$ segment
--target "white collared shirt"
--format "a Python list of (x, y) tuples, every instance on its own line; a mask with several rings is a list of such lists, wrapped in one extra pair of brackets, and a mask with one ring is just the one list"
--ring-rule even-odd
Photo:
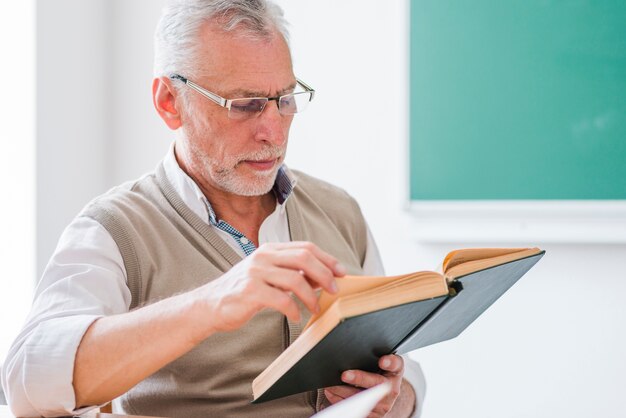
[[(72, 383), (75, 355), (81, 340), (88, 327), (100, 317), (128, 312), (131, 301), (123, 259), (115, 242), (107, 230), (94, 219), (80, 217), (73, 220), (63, 233), (36, 289), (33, 304), (24, 326), (11, 347), (4, 364), (1, 375), (5, 396), (15, 416), (57, 416), (83, 413), (94, 407), (76, 409), (74, 392)], [(197, 184), (181, 169), (176, 160), (172, 145), (163, 162), (167, 178), (187, 206), (202, 219), (209, 223), (209, 203)], [(270, 242), (290, 242), (290, 237), (284, 201), (263, 222), (259, 231), (259, 244)], [(378, 250), (368, 228), (367, 251), (363, 267), (365, 275), (383, 275), (384, 271)], [(419, 401), (418, 416), (425, 393), (425, 383), (420, 367), (405, 356), (405, 376), (414, 386)], [(229, 233), (213, 226), (216, 232), (241, 256), (245, 257), (242, 248)]]

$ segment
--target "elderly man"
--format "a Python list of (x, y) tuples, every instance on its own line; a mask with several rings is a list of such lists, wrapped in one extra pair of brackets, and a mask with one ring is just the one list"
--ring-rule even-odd
[(288, 133), (293, 117), (313, 99), (313, 89), (294, 76), (281, 9), (262, 0), (172, 1), (165, 9), (157, 30), (153, 97), (156, 110), (168, 127), (178, 133), (174, 145), (153, 173), (115, 188), (91, 202), (65, 231), (39, 285), (29, 320), (11, 349), (2, 378), (12, 410), (19, 415), (55, 415), (76, 414), (114, 399), (118, 412), (163, 416), (306, 417), (363, 389), (385, 381), (392, 382), (393, 392), (377, 405), (372, 416), (409, 416), (417, 409), (415, 391), (403, 378), (406, 365), (401, 357), (391, 355), (380, 358), (380, 374), (348, 369), (341, 375), (345, 385), (297, 395), (257, 405), (251, 404), (251, 381), (299, 335), (301, 322), (318, 309), (315, 289), (336, 290), (335, 278), (347, 274), (380, 274), (382, 270), (377, 250), (356, 202), (343, 191), (304, 174), (290, 171), (284, 164)]

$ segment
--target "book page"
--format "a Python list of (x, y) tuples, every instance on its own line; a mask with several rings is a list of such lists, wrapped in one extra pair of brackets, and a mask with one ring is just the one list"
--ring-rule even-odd
[[(538, 248), (529, 248), (525, 249), (494, 249), (503, 251), (491, 251), (492, 256), (488, 258), (482, 258), (468, 257), (461, 263), (457, 263), (450, 267), (450, 265), (444, 266), (446, 278), (450, 281), (454, 279), (471, 273), (500, 265), (537, 254), (542, 251)], [(473, 255), (471, 251), (469, 255)]]
[(404, 277), (410, 276), (408, 275), (403, 275), (399, 276), (346, 276), (336, 279), (336, 281), (339, 291), (335, 294), (331, 294), (325, 291), (321, 291), (318, 302), (320, 306), (320, 312), (311, 316), (309, 321), (303, 330), (305, 330), (331, 306), (339, 297), (359, 293), (363, 291), (383, 286)]
[(503, 255), (519, 252), (528, 249), (526, 248), (471, 248), (467, 249), (462, 249), (453, 251), (447, 254), (443, 262), (443, 272), (446, 272), (450, 269), (460, 264), (476, 260), (479, 260), (497, 257)]

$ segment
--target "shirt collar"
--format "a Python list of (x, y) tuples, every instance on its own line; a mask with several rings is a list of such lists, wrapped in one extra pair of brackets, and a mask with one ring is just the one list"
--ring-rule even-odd
[[(176, 143), (172, 143), (163, 161), (163, 164), (167, 178), (170, 182), (185, 204), (197, 215), (201, 218), (207, 220), (211, 225), (216, 225), (217, 221), (215, 213), (210, 203), (194, 180), (185, 173), (177, 162), (174, 151)], [(285, 210), (285, 204), (296, 186), (297, 182), (297, 178), (284, 163), (279, 169), (277, 175), (276, 180), (272, 189), (277, 199), (279, 213), (283, 214)]]
[(283, 206), (287, 200), (291, 195), (296, 185), (297, 181), (295, 176), (284, 163), (278, 170), (276, 179), (274, 185), (272, 189), (278, 201), (279, 205)]

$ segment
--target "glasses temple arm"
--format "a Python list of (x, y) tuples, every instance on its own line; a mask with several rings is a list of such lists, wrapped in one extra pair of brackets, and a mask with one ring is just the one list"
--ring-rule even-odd
[(196, 91), (210, 100), (223, 107), (227, 107), (227, 100), (205, 89), (186, 78), (178, 74), (174, 74), (169, 77), (173, 79), (179, 80), (183, 82), (189, 87)]
[(311, 93), (311, 99), (309, 100), (312, 100), (315, 94), (315, 90), (310, 86), (301, 80), (297, 78), (296, 79), (297, 83), (301, 85), (306, 91)]

